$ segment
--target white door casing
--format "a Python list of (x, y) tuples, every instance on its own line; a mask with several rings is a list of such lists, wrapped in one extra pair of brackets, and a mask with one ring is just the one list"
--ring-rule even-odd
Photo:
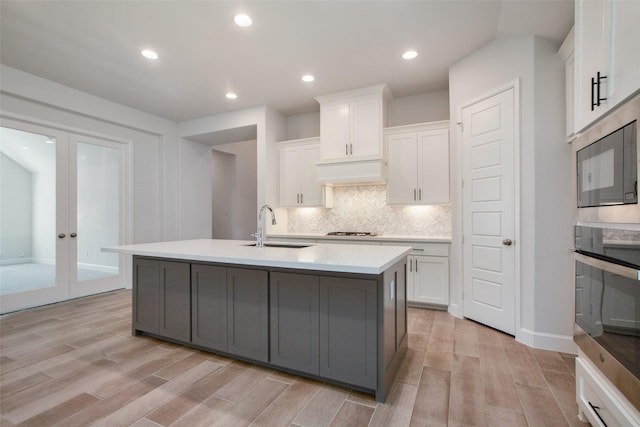
[(516, 87), (508, 86), (492, 95), (462, 107), (462, 131), (463, 181), (462, 197), (463, 213), (463, 300), (464, 316), (515, 336), (516, 328), (516, 231), (515, 168), (516, 128)]

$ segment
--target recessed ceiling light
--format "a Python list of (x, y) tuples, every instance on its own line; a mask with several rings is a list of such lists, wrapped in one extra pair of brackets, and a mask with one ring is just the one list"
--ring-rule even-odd
[(55, 142), (55, 140), (51, 138), (46, 138), (48, 139), (45, 139), (44, 143), (49, 144), (54, 144)]
[(245, 27), (252, 25), (252, 20), (248, 15), (244, 14), (239, 14), (234, 17), (234, 21), (238, 26)]
[(413, 50), (409, 50), (409, 51), (404, 52), (402, 56), (405, 59), (412, 59), (416, 58), (418, 54), (417, 52)]
[(226, 94), (226, 98), (231, 99), (235, 99), (237, 98), (237, 94), (230, 92)]
[(302, 77), (302, 81), (307, 82), (313, 82), (315, 80), (314, 76), (307, 74)]
[(155, 51), (147, 49), (145, 49), (140, 52), (145, 58), (152, 59), (158, 59), (158, 55)]
[(26, 146), (21, 146), (21, 149), (24, 150), (28, 150), (31, 148)]

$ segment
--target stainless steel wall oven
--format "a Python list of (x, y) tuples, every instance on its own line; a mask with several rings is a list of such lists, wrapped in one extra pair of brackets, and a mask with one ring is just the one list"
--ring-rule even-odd
[(625, 396), (635, 407), (640, 409), (640, 231), (608, 228), (598, 228), (583, 226), (575, 226), (575, 237), (576, 264), (575, 269), (575, 341), (581, 349), (602, 372)]

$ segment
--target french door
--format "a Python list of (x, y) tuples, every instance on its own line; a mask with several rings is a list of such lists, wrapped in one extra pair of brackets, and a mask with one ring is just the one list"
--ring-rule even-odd
[(125, 243), (127, 218), (126, 194), (128, 175), (127, 160), (128, 144), (77, 134), (14, 120), (2, 118), (0, 127), (0, 312), (4, 313), (124, 287), (126, 282), (122, 255), (102, 252), (100, 248)]

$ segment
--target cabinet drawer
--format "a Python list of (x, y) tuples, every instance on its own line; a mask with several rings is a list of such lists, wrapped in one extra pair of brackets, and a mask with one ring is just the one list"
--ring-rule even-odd
[(589, 421), (592, 425), (601, 427), (606, 426), (610, 427), (615, 426), (637, 425), (639, 415), (623, 397), (615, 398), (619, 393), (603, 378), (585, 361), (580, 358), (576, 358), (576, 375), (577, 401), (580, 411), (585, 414)]
[(427, 243), (421, 242), (399, 241), (386, 241), (381, 243), (382, 245), (397, 246), (410, 246), (413, 248), (410, 254), (421, 255), (436, 256), (449, 257), (449, 243)]

